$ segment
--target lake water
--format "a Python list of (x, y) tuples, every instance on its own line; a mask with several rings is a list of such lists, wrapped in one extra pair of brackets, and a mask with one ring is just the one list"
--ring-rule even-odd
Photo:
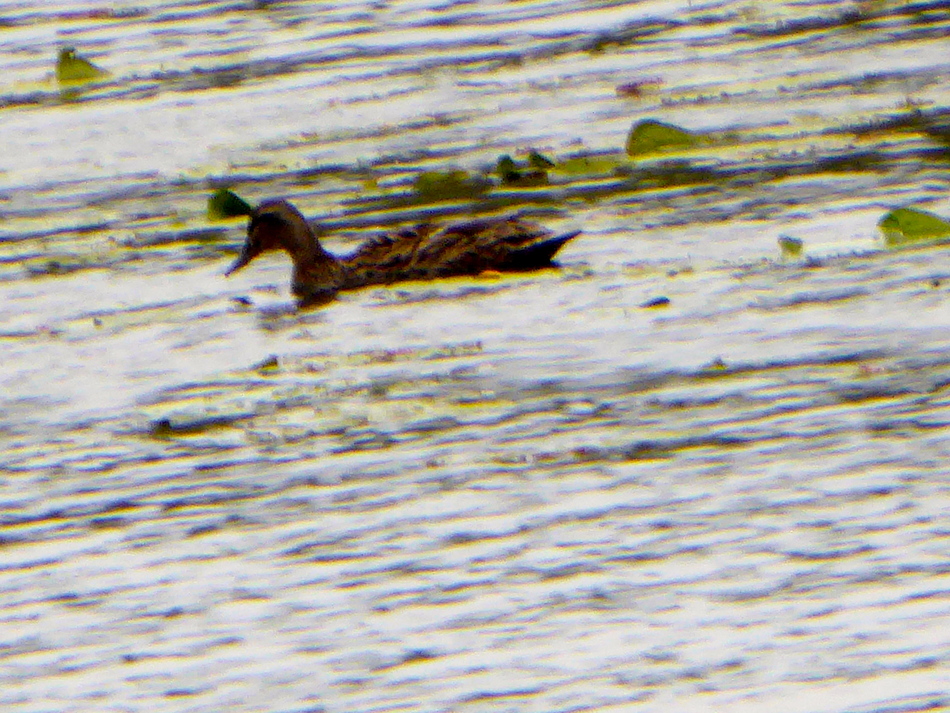
[[(444, 2), (19, 2), (0, 8), (0, 580), (0, 705), (4, 711), (264, 711), (278, 713), (377, 711), (778, 711), (870, 713), (950, 709), (950, 320), (946, 245), (886, 250), (876, 224), (890, 208), (910, 205), (950, 217), (950, 13), (945, 2)], [(348, 291), (322, 309), (295, 310), (286, 255), (266, 256), (228, 280), (222, 274), (242, 242), (243, 224), (208, 222), (206, 197), (225, 185), (252, 202), (284, 196), (323, 226), (329, 250), (345, 252), (376, 231), (424, 219), (519, 213), (559, 231), (584, 231), (561, 252), (561, 269)], [(490, 177), (495, 186), (481, 198), (425, 203), (412, 193), (419, 173), (456, 169)], [(644, 118), (678, 125), (705, 138), (679, 152), (626, 157), (628, 131)], [(534, 149), (557, 162), (544, 186), (500, 186), (493, 165), (505, 153), (521, 161)], [(68, 45), (110, 73), (99, 81), (61, 89), (53, 78), (57, 51)], [(802, 240), (803, 256), (781, 256), (780, 237)]]

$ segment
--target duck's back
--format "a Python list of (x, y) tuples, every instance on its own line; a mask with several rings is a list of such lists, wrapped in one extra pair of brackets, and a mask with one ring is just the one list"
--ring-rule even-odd
[(539, 225), (513, 218), (478, 220), (438, 228), (426, 224), (377, 237), (343, 260), (350, 277), (348, 281), (355, 285), (478, 274), (486, 270), (530, 270), (549, 266), (554, 255), (577, 232), (555, 237)]

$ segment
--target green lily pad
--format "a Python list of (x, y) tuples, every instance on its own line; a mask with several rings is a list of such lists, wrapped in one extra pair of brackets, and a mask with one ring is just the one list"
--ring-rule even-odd
[(884, 236), (887, 247), (896, 247), (911, 243), (933, 240), (950, 237), (950, 222), (934, 214), (914, 208), (899, 208), (889, 212), (879, 221), (878, 225)]
[(87, 82), (106, 77), (110, 74), (77, 54), (74, 47), (65, 47), (59, 51), (56, 67), (56, 79), (61, 84), (74, 84)]
[(441, 201), (481, 197), (488, 191), (491, 184), (487, 181), (473, 177), (461, 169), (443, 172), (425, 172), (416, 177), (413, 186), (413, 190), (418, 197), (427, 201)]
[(252, 206), (228, 189), (220, 188), (208, 198), (207, 215), (209, 220), (214, 221), (226, 220), (231, 218), (250, 215), (253, 211)]
[(780, 248), (782, 257), (786, 259), (794, 259), (802, 256), (804, 244), (801, 239), (785, 235), (781, 235), (778, 239), (778, 243)]
[(702, 142), (704, 138), (702, 135), (693, 133), (676, 126), (655, 120), (647, 119), (641, 121), (633, 126), (628, 136), (626, 144), (626, 152), (628, 156), (640, 156), (661, 151), (692, 148)]

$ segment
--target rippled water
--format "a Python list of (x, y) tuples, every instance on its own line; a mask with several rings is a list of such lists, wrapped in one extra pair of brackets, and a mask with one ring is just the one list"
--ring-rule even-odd
[[(43, 3), (23, 0), (0, 9), (0, 335), (4, 367), (0, 380), (0, 705), (8, 711), (762, 711), (908, 711), (950, 709), (949, 351), (945, 245), (885, 251), (875, 224), (889, 208), (911, 204), (948, 217), (950, 19), (945, 2), (618, 2), (338, 3), (266, 2)], [(561, 254), (561, 270), (362, 289), (316, 311), (293, 308), (286, 256), (263, 259), (227, 281), (221, 275), (242, 240), (242, 225), (208, 223), (205, 198), (224, 184), (252, 201), (285, 195), (324, 226), (329, 248), (344, 252), (376, 230), (422, 218), (520, 212), (559, 230), (584, 230)], [(497, 157), (535, 149), (561, 163), (544, 187), (495, 187), (482, 198), (423, 205), (411, 193), (420, 171), (458, 169), (490, 175)], [(649, 117), (710, 135), (710, 140), (678, 154), (629, 159), (622, 152), (632, 123)], [(69, 44), (111, 73), (104, 80), (63, 90), (51, 79), (57, 50)], [(806, 256), (781, 259), (779, 236), (802, 239)], [(585, 170), (563, 170), (571, 156), (586, 156)]]

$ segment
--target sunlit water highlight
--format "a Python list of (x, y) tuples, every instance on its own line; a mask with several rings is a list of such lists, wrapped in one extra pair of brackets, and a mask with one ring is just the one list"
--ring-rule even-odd
[[(5, 369), (0, 377), (0, 706), (6, 711), (803, 711), (912, 711), (950, 708), (947, 427), (950, 422), (946, 246), (885, 251), (875, 225), (887, 209), (910, 204), (947, 216), (949, 20), (945, 4), (882, 2), (392, 3), (202, 2), (141, 5), (19, 2), (0, 11), (0, 338)], [(362, 289), (318, 310), (294, 310), (285, 256), (263, 259), (226, 281), (221, 274), (242, 239), (242, 226), (207, 222), (205, 198), (224, 184), (253, 201), (284, 195), (323, 224), (331, 250), (346, 251), (375, 230), (423, 218), (521, 212), (557, 230), (584, 229), (563, 252), (559, 271)], [(560, 161), (583, 153), (597, 170), (552, 173), (545, 187), (496, 187), (480, 200), (421, 205), (410, 194), (419, 171), (455, 168), (488, 174), (502, 153), (522, 158), (533, 148)], [(675, 155), (627, 161), (622, 150), (631, 124), (649, 117), (712, 136), (712, 141)], [(61, 90), (51, 78), (57, 50), (69, 44), (111, 73), (102, 82)], [(802, 239), (804, 257), (780, 259), (778, 237)]]

